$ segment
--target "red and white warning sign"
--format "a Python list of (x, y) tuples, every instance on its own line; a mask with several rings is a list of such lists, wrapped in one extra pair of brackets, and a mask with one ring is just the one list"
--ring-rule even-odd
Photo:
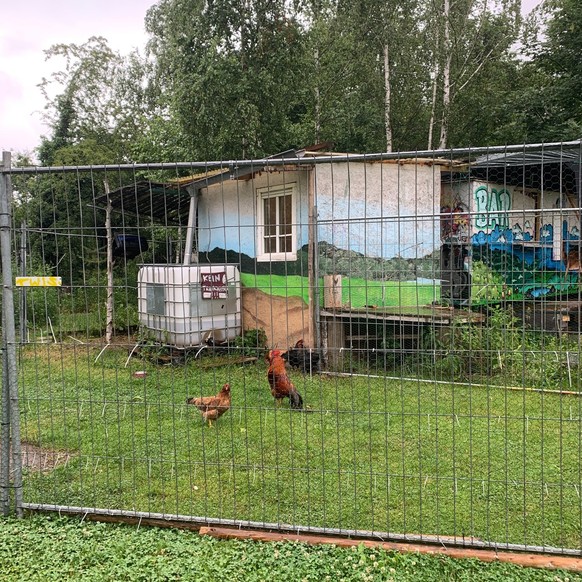
[(201, 287), (202, 299), (226, 299), (228, 296), (227, 278), (226, 271), (214, 271), (216, 272), (205, 273), (201, 273)]

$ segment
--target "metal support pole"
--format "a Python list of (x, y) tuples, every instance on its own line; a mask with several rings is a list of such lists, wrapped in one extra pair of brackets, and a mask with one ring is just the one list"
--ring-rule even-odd
[(195, 262), (198, 262), (198, 254), (193, 251), (196, 223), (197, 208), (199, 191), (197, 190), (190, 192), (190, 201), (188, 223), (187, 227), (185, 248), (183, 265), (190, 265), (194, 256)]
[[(21, 288), (20, 305), (20, 341), (22, 345), (28, 343), (27, 309), (27, 292), (26, 287)], [(20, 262), (20, 273), (22, 277), (27, 276), (27, 256), (26, 252), (27, 248), (27, 225), (25, 221), (22, 221), (21, 226)]]
[(0, 504), (2, 515), (7, 516), (10, 511), (10, 496), (9, 492), (10, 484), (10, 404), (9, 391), (7, 353), (5, 349), (0, 349), (2, 360), (2, 390), (1, 405), (2, 409), (0, 430)]
[[(1, 406), (0, 445), (0, 505), (2, 513), (6, 517), (10, 512), (10, 404), (9, 381), (7, 354), (3, 334), (0, 352), (2, 359), (2, 383)], [(4, 315), (5, 311), (3, 307), (2, 312), (2, 330), (6, 329)], [(4, 184), (4, 176), (1, 176), (0, 183)]]
[(12, 190), (10, 174), (11, 158), (10, 152), (2, 152), (2, 172), (0, 178), (0, 250), (2, 270), (3, 293), (2, 297), (3, 325), (2, 339), (6, 362), (3, 379), (8, 385), (10, 424), (10, 439), (12, 467), (12, 486), (14, 491), (15, 509), (17, 517), (22, 517), (22, 465), (20, 431), (20, 425), (16, 345), (14, 289), (12, 266), (11, 231), (11, 200)]
[(313, 225), (312, 229), (313, 243), (313, 286), (314, 290), (313, 294), (314, 312), (313, 316), (314, 324), (314, 347), (321, 354), (322, 343), (321, 332), (321, 319), (320, 315), (321, 309), (320, 305), (321, 293), (319, 282), (320, 278), (319, 255), (318, 233), (317, 222), (318, 212), (317, 207), (315, 204), (312, 210)]

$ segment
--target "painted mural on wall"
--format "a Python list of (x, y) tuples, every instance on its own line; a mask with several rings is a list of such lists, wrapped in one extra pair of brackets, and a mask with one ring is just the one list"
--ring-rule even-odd
[[(485, 294), (480, 292), (496, 280), (497, 290), (489, 289), (487, 293), (489, 299), (513, 297), (537, 297), (559, 292), (570, 292), (577, 289), (580, 269), (580, 217), (572, 208), (568, 198), (555, 192), (526, 191), (508, 186), (473, 180), (444, 185), (441, 212), (441, 239), (443, 243), (470, 245), (473, 279), (471, 283), (473, 299), (477, 300)], [(483, 272), (492, 274), (481, 281)]]
[(357, 253), (370, 258), (416, 260), (429, 256), (439, 249), (438, 231), (439, 194), (441, 177), (440, 168), (436, 165), (402, 161), (398, 163), (364, 163), (360, 162), (325, 164), (316, 165), (316, 183), (315, 202), (317, 207), (318, 239), (338, 248)]
[(470, 235), (470, 217), (468, 209), (462, 202), (456, 201), (454, 207), (444, 206), (441, 209), (441, 240), (449, 242), (455, 242), (468, 243)]

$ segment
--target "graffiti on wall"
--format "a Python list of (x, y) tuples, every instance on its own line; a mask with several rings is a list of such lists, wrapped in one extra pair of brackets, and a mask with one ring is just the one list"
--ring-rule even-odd
[(468, 242), (470, 234), (469, 229), (470, 225), (469, 214), (468, 210), (462, 202), (458, 201), (452, 207), (445, 206), (441, 208), (441, 236), (443, 240), (463, 242)]
[[(443, 244), (465, 246), (470, 254), (473, 266), (482, 264), (484, 271), (496, 275), (500, 287), (498, 296), (527, 297), (539, 297), (547, 294), (570, 293), (579, 287), (580, 261), (575, 261), (580, 255), (580, 218), (566, 208), (561, 216), (549, 212), (544, 216), (544, 208), (535, 209), (535, 195), (501, 185), (474, 181), (469, 185), (461, 183), (445, 196), (445, 205), (441, 209), (441, 232)], [(475, 287), (480, 287), (479, 275), (471, 281), (471, 295), (473, 300), (479, 300), (475, 295)], [(460, 284), (461, 290), (453, 289), (450, 298), (458, 300), (459, 293), (463, 294), (465, 285)], [(445, 265), (451, 271), (465, 269), (452, 263)], [(562, 249), (562, 257), (556, 255), (556, 249)], [(491, 282), (485, 285), (489, 297)], [(455, 286), (458, 282), (453, 278), (449, 277)], [(512, 218), (512, 211), (520, 211)], [(466, 210), (467, 206), (471, 208), (471, 213)]]
[(474, 196), (476, 214), (474, 220), (476, 230), (492, 230), (498, 227), (501, 229), (509, 227), (509, 217), (507, 213), (511, 209), (512, 203), (511, 193), (505, 188), (497, 189), (486, 185), (482, 185), (475, 189)]

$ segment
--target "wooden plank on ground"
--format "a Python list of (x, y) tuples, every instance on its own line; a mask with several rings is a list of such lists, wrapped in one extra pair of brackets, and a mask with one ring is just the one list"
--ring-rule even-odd
[(526, 567), (554, 569), (563, 569), (582, 572), (582, 558), (539, 554), (456, 547), (447, 547), (445, 541), (441, 545), (421, 544), (355, 539), (332, 536), (305, 534), (288, 534), (276, 532), (237, 529), (224, 527), (200, 527), (199, 534), (222, 539), (242, 539), (266, 542), (279, 542), (284, 541), (301, 542), (315, 545), (322, 544), (331, 544), (340, 547), (349, 547), (363, 545), (369, 548), (378, 548), (391, 551), (442, 555), (458, 559), (468, 559), (473, 558), (488, 562), (498, 561)]

